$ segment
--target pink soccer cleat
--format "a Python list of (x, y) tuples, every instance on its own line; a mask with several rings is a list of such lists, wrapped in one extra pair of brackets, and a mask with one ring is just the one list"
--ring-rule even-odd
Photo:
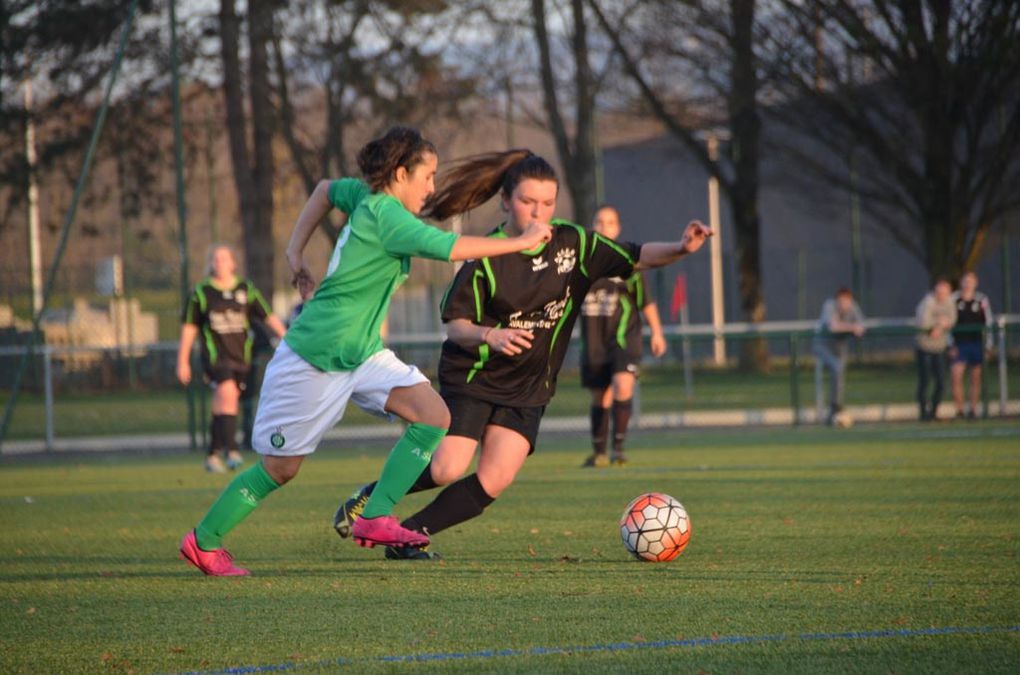
[(361, 546), (371, 548), (377, 545), (401, 547), (406, 546), (422, 547), (429, 543), (428, 536), (402, 527), (394, 516), (381, 516), (373, 518), (358, 518), (350, 530), (355, 542)]
[(204, 551), (198, 547), (194, 530), (191, 530), (182, 540), (180, 547), (180, 556), (205, 574), (211, 576), (248, 576), (250, 572), (233, 564), (231, 555), (223, 548), (216, 549), (211, 551)]

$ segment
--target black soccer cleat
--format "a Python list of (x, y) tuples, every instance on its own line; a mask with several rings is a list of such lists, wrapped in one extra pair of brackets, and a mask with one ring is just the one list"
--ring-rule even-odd
[(375, 483), (370, 483), (356, 490), (348, 499), (341, 503), (333, 518), (333, 526), (338, 535), (342, 538), (348, 538), (351, 534), (353, 526), (360, 516), (371, 495)]
[(624, 453), (622, 451), (618, 452), (613, 452), (612, 456), (610, 461), (612, 466), (621, 467), (625, 466), (628, 462), (628, 461)]
[(594, 453), (588, 457), (581, 466), (583, 468), (603, 468), (608, 467), (610, 463), (608, 456), (604, 453)]
[(438, 552), (430, 551), (428, 545), (421, 547), (409, 546), (401, 547), (387, 546), (385, 549), (385, 558), (391, 560), (441, 560), (442, 556)]

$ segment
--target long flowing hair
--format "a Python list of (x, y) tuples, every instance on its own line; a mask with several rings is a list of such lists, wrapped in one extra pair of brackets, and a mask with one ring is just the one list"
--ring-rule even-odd
[(558, 183), (556, 172), (546, 160), (527, 149), (514, 149), (508, 151), (478, 154), (453, 161), (440, 178), (440, 185), (427, 202), (420, 215), (440, 221), (470, 211), (487, 202), (498, 193), (508, 199), (519, 183), (525, 179), (549, 180)]

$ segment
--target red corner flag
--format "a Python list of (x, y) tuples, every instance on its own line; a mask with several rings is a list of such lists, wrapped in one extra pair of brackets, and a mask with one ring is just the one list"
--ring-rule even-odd
[(687, 306), (687, 293), (686, 272), (681, 272), (677, 274), (673, 290), (671, 305), (671, 316), (673, 321), (676, 321), (679, 315), (679, 311)]

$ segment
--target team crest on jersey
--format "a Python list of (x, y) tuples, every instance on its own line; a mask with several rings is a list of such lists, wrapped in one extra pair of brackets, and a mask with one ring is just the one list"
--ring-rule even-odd
[(555, 259), (558, 274), (565, 274), (570, 272), (574, 269), (576, 261), (576, 254), (575, 249), (572, 248), (560, 249), (556, 254)]
[(282, 448), (285, 444), (285, 439), (282, 427), (278, 426), (270, 437), (270, 443), (274, 449), (278, 449)]
[(549, 262), (545, 261), (543, 256), (537, 256), (532, 259), (532, 271), (539, 271), (545, 269), (549, 266)]

